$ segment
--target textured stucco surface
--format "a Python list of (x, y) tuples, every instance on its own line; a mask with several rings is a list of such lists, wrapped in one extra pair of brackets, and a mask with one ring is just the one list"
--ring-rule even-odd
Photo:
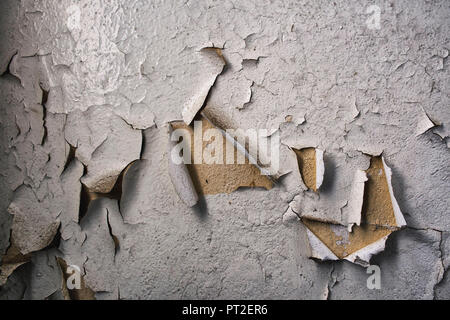
[[(449, 299), (450, 207), (450, 136), (450, 1), (360, 1), (106, 1), (70, 0), (23, 1), (1, 0), (0, 13), (0, 259), (12, 245), (31, 258), (15, 270), (0, 290), (0, 299), (64, 299), (63, 274), (56, 258), (61, 257), (67, 264), (80, 266), (84, 282), (99, 299), (215, 299), (219, 298), (316, 299)], [(201, 196), (200, 204), (190, 209), (179, 199), (171, 183), (167, 166), (167, 122), (183, 120), (182, 108), (195, 95), (204, 95), (205, 86), (210, 87), (204, 112), (224, 128), (263, 129), (280, 134), (282, 183), (269, 190), (242, 187), (234, 192)], [(392, 187), (408, 226), (388, 237), (385, 250), (372, 258), (371, 263), (381, 266), (381, 289), (368, 290), (366, 268), (344, 261), (318, 261), (307, 257), (304, 226), (296, 219), (282, 219), (291, 208), (321, 208), (311, 216), (343, 224), (354, 171), (368, 169), (371, 155), (381, 154), (392, 171)], [(325, 175), (319, 196), (308, 191), (295, 167), (289, 167), (288, 148), (314, 147), (324, 151)], [(374, 4), (381, 8), (380, 29), (368, 29), (366, 8)], [(225, 68), (213, 67), (203, 48), (218, 48), (226, 63)], [(434, 127), (420, 130), (426, 116)]]

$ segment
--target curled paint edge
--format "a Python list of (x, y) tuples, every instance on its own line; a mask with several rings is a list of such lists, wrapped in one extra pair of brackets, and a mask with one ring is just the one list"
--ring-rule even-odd
[(398, 204), (394, 195), (392, 186), (391, 182), (392, 178), (392, 170), (387, 166), (385, 162), (384, 157), (382, 157), (382, 161), (384, 170), (386, 175), (387, 182), (391, 200), (392, 205), (397, 225), (397, 227), (402, 227), (407, 225), (403, 215)]
[(368, 180), (366, 172), (358, 169), (355, 173), (351, 191), (350, 192), (350, 200), (348, 204), (349, 209), (347, 219), (348, 231), (351, 232), (352, 228), (355, 224), (359, 226), (361, 222), (361, 213), (363, 204), (365, 183)]
[(175, 190), (179, 197), (187, 206), (192, 207), (198, 202), (198, 195), (196, 191), (190, 175), (185, 163), (176, 164), (172, 161), (171, 154), (172, 149), (177, 143), (171, 140), (172, 127), (169, 122), (168, 127), (168, 140), (169, 138), (167, 154), (168, 162), (168, 171), (170, 178)]
[(188, 100), (184, 106), (182, 110), (182, 117), (184, 122), (188, 125), (190, 125), (194, 118), (204, 105), (209, 93), (211, 89), (214, 85), (217, 78), (222, 72), (226, 64), (226, 62), (223, 57), (221, 53), (216, 50), (217, 48), (204, 47), (199, 50), (201, 52), (214, 52), (214, 59), (217, 59), (218, 63), (220, 66), (217, 71), (217, 73), (213, 73), (201, 86), (200, 90), (190, 98)]
[(421, 119), (417, 122), (416, 136), (418, 136), (424, 133), (430, 129), (436, 126), (436, 125), (428, 116), (425, 111), (423, 111)]
[(323, 158), (324, 151), (316, 148), (315, 150), (316, 168), (316, 190), (318, 190), (322, 184), (323, 183), (324, 175), (324, 170), (325, 170)]
[(353, 263), (358, 264), (364, 267), (369, 266), (369, 262), (372, 256), (377, 254), (381, 252), (385, 249), (385, 244), (387, 239), (390, 235), (387, 235), (382, 238), (368, 245), (367, 246), (356, 251), (344, 258), (346, 260)]
[(308, 227), (305, 226), (308, 238), (311, 251), (310, 256), (312, 258), (316, 258), (322, 260), (339, 260), (337, 256), (316, 236), (310, 231)]
[(214, 83), (216, 78), (215, 78), (203, 84), (199, 92), (189, 99), (185, 105), (182, 111), (182, 117), (184, 122), (188, 125), (190, 124), (204, 104), (206, 98), (210, 90)]

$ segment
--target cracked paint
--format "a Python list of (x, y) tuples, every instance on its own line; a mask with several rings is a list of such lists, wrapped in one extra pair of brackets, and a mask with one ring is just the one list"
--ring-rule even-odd
[[(382, 23), (377, 31), (366, 27), (368, 1), (308, 1), (275, 3), (271, 1), (110, 1), (2, 1), (0, 5), (0, 155), (0, 299), (339, 299), (348, 298), (393, 299), (446, 299), (450, 298), (448, 269), (450, 221), (449, 217), (449, 61), (450, 7), (448, 1), (381, 1)], [(247, 129), (266, 130), (265, 138), (280, 137), (279, 168), (264, 167), (246, 144), (231, 149), (244, 155), (245, 164), (190, 164), (171, 168), (167, 127), (186, 128), (192, 137), (194, 121), (201, 121), (205, 130)], [(368, 290), (364, 265), (379, 264), (382, 274), (382, 289)], [(70, 290), (66, 286), (68, 264), (81, 267), (82, 289)], [(201, 144), (202, 151), (215, 145), (212, 139)], [(232, 143), (224, 138), (223, 148)]]

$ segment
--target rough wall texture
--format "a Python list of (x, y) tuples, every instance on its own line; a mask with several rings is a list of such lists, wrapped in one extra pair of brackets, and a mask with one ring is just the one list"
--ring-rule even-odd
[[(425, 299), (450, 298), (450, 287), (448, 271), (450, 250), (450, 163), (449, 159), (450, 127), (450, 1), (387, 1), (106, 1), (70, 0), (22, 1), (0, 1), (0, 264), (4, 265), (0, 277), (0, 299), (47, 299), (90, 298), (103, 299), (220, 298), (343, 299), (348, 298)], [(314, 193), (303, 184), (296, 162), (281, 159), (281, 180), (270, 189), (240, 188), (236, 191), (201, 195), (200, 204), (189, 209), (177, 196), (168, 174), (167, 122), (183, 120), (186, 101), (201, 101), (205, 113), (223, 128), (264, 129), (280, 134), (282, 155), (296, 148), (314, 147), (324, 151), (325, 176), (319, 193)], [(305, 226), (297, 219), (283, 219), (288, 210), (310, 210), (307, 217), (344, 225), (354, 170), (368, 170), (371, 156), (381, 154), (392, 171), (392, 190), (408, 225), (389, 236), (384, 250), (369, 261), (381, 268), (381, 289), (368, 289), (366, 268), (346, 261), (320, 261), (308, 257)], [(66, 290), (66, 265), (80, 266), (83, 290)], [(379, 28), (370, 28), (368, 8), (374, 4), (381, 10)], [(214, 66), (214, 59), (204, 54), (204, 48), (217, 48), (226, 66)]]

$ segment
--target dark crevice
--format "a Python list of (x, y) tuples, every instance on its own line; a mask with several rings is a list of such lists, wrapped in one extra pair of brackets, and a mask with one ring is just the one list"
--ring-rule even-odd
[[(7, 65), (6, 70), (1, 74), (1, 78), (2, 77), (9, 75), (13, 76), (14, 78), (18, 78), (14, 76), (10, 71), (11, 64), (15, 56), (17, 55), (17, 50), (11, 57)], [(20, 80), (19, 78), (18, 80)]]
[(122, 187), (123, 179), (125, 172), (128, 168), (131, 164), (130, 162), (130, 165), (129, 165), (124, 169), (122, 171), (118, 177), (113, 187), (110, 192), (102, 194), (98, 194), (98, 195), (112, 199), (118, 200), (119, 204), (122, 196)]
[(141, 147), (139, 159), (142, 159), (143, 156), (146, 143), (146, 139), (145, 137), (144, 130), (140, 130), (141, 132), (142, 139), (141, 142)]
[(82, 219), (86, 214), (88, 210), (91, 199), (89, 192), (86, 187), (82, 184), (82, 186), (80, 194), (79, 216), (79, 221), (83, 220)]
[(44, 248), (38, 251), (44, 251), (49, 249), (54, 248), (58, 249), (60, 245), (61, 239), (61, 224), (60, 224), (56, 233), (53, 239), (49, 245), (48, 245)]
[(115, 257), (120, 248), (120, 243), (118, 239), (113, 233), (112, 227), (110, 221), (110, 214), (108, 209), (106, 209), (107, 213), (107, 222), (108, 228), (110, 235), (113, 240), (115, 248), (114, 257), (115, 260)]
[(75, 159), (75, 155), (76, 153), (77, 147), (75, 147), (70, 144), (69, 145), (69, 153), (66, 160), (64, 167), (63, 172), (67, 169), (71, 162)]
[(48, 130), (46, 125), (47, 113), (46, 104), (48, 100), (49, 92), (42, 87), (42, 85), (40, 85), (40, 87), (42, 91), (42, 99), (41, 103), (43, 112), (43, 123), (44, 133), (42, 138), (41, 145), (44, 145), (47, 139), (48, 134)]
[[(88, 210), (90, 202), (95, 199), (100, 198), (106, 198), (110, 199), (117, 200), (118, 203), (119, 213), (121, 212), (120, 203), (122, 195), (123, 190), (122, 186), (125, 173), (130, 166), (137, 160), (135, 160), (129, 164), (126, 168), (124, 168), (118, 177), (113, 187), (110, 192), (107, 193), (91, 192), (83, 183), (82, 186), (80, 198), (80, 208), (79, 217), (80, 221), (86, 214)], [(83, 175), (85, 175), (87, 171), (85, 165)]]
[(8, 63), (8, 64), (5, 71), (0, 75), (0, 77), (4, 79), (12, 82), (17, 84), (18, 86), (22, 86), (23, 88), (22, 83), (20, 78), (19, 78), (15, 75), (11, 73), (11, 65), (14, 58), (17, 54), (17, 50), (12, 56)]
[[(91, 196), (87, 188), (84, 184), (82, 184), (80, 194), (79, 213), (79, 221), (83, 220), (82, 219), (86, 214), (88, 210), (91, 199)], [(84, 166), (83, 174), (84, 176), (87, 172), (86, 166), (82, 165)]]
[(48, 100), (49, 92), (49, 91), (44, 89), (41, 84), (40, 87), (42, 91), (42, 98), (41, 105), (45, 106)]

